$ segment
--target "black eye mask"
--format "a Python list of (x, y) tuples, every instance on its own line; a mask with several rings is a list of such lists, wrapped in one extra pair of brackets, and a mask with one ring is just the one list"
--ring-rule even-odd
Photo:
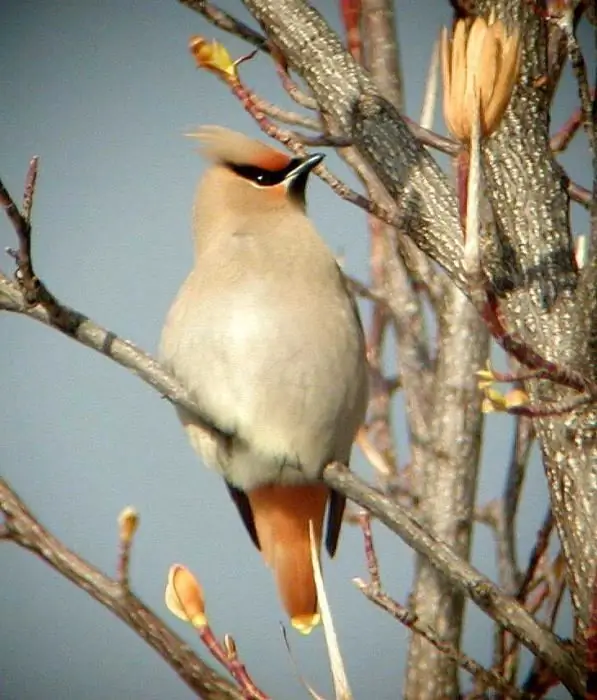
[(287, 176), (301, 164), (302, 159), (292, 159), (284, 169), (273, 171), (250, 165), (240, 165), (233, 163), (226, 163), (227, 167), (242, 178), (249, 180), (263, 187), (267, 187), (279, 185)]

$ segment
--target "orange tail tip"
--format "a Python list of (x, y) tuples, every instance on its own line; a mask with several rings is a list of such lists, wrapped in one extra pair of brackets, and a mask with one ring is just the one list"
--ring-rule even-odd
[(323, 522), (329, 491), (323, 484), (303, 486), (267, 486), (256, 489), (247, 494), (251, 507), (262, 554), (266, 562), (273, 570), (281, 599), (294, 627), (303, 634), (307, 634), (320, 622), (317, 610), (317, 597), (310, 551), (309, 522), (312, 521), (318, 549), (321, 543)]
[(291, 618), (291, 624), (297, 631), (304, 635), (310, 634), (312, 630), (320, 624), (321, 620), (320, 614), (318, 613), (307, 615), (298, 615)]

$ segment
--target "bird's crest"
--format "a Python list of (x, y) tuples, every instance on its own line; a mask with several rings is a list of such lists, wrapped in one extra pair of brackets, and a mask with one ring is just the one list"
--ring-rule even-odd
[(281, 170), (288, 166), (291, 159), (290, 156), (259, 141), (251, 139), (243, 134), (218, 126), (202, 126), (199, 130), (188, 135), (199, 140), (201, 144), (201, 153), (210, 160), (221, 163), (231, 163), (237, 165), (250, 165), (273, 171)]

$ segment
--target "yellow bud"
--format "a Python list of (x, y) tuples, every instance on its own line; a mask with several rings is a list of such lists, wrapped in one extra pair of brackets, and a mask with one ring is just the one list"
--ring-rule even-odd
[(193, 36), (189, 42), (189, 49), (195, 59), (198, 67), (203, 68), (212, 72), (222, 79), (228, 82), (237, 79), (236, 65), (232, 60), (225, 46), (219, 43), (214, 40), (210, 42), (199, 36)]
[(129, 506), (122, 510), (118, 518), (119, 532), (119, 536), (121, 541), (128, 544), (132, 541), (139, 524), (139, 514), (133, 507)]
[(504, 395), (500, 392), (491, 388), (484, 388), (485, 397), (483, 401), (481, 409), (483, 413), (500, 412), (507, 410), (507, 404)]
[(204, 597), (202, 587), (190, 571), (182, 565), (174, 565), (170, 567), (165, 594), (165, 603), (171, 613), (183, 620), (190, 623), (196, 628), (201, 628), (207, 625)]
[(529, 401), (529, 397), (527, 393), (521, 389), (515, 388), (508, 391), (504, 397), (504, 401), (507, 408), (510, 408), (528, 405)]

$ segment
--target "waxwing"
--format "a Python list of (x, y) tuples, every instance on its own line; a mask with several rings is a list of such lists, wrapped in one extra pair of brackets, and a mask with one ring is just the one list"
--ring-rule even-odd
[(307, 633), (318, 623), (317, 599), (310, 553), (309, 521), (320, 547), (327, 506), (326, 548), (331, 556), (336, 551), (346, 499), (319, 481), (324, 465), (335, 460), (348, 464), (355, 435), (364, 418), (367, 400), (367, 373), (364, 338), (358, 312), (331, 251), (319, 237), (305, 210), (305, 188), (309, 172), (324, 158), (320, 154), (297, 159), (250, 138), (220, 127), (204, 127), (197, 135), (210, 165), (198, 186), (193, 212), (194, 264), (168, 314), (160, 341), (160, 361), (183, 385), (215, 426), (229, 437), (219, 441), (201, 427), (187, 411), (176, 409), (193, 447), (206, 463), (221, 474), (253, 542), (273, 571), (281, 599), (295, 629)]

